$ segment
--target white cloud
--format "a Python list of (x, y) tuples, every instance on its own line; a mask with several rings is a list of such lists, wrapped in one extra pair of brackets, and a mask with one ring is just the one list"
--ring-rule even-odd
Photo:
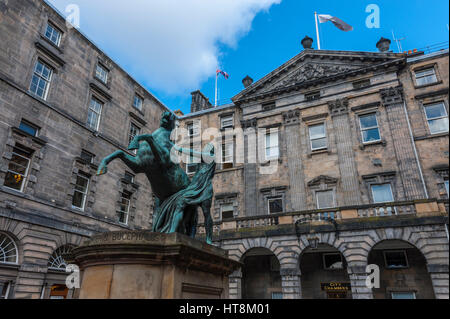
[(81, 29), (113, 58), (133, 75), (139, 79), (144, 79), (147, 85), (167, 93), (179, 93), (198, 88), (201, 82), (213, 75), (219, 63), (220, 53), (218, 47), (220, 43), (236, 48), (238, 40), (250, 31), (252, 21), (258, 12), (267, 10), (274, 4), (278, 4), (282, 0), (115, 0), (48, 0), (63, 13), (67, 4), (73, 3), (78, 4), (81, 10)]

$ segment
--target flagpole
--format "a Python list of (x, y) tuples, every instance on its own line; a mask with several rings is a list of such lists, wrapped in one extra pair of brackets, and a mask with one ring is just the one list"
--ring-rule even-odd
[(321, 50), (320, 41), (319, 31), (318, 20), (318, 16), (316, 11), (315, 13), (315, 19), (316, 29), (316, 33), (318, 45), (318, 50)]
[(217, 98), (218, 82), (218, 74), (216, 70), (215, 88), (215, 107), (217, 107)]

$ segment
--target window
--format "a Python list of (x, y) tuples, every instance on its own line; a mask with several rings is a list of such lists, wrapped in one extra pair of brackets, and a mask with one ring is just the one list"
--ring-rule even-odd
[(373, 199), (374, 204), (375, 203), (385, 203), (394, 202), (393, 193), (392, 194), (391, 184), (383, 184), (381, 185), (372, 185), (371, 187)]
[(132, 183), (134, 183), (134, 178), (136, 177), (132, 174), (128, 172), (125, 172), (124, 178), (127, 182)]
[(229, 116), (221, 118), (221, 129), (232, 128), (233, 128), (234, 124), (233, 114), (232, 116)]
[(363, 143), (367, 143), (379, 141), (381, 140), (378, 124), (376, 114), (370, 114), (368, 115), (360, 116), (360, 121), (361, 131)]
[(334, 200), (334, 192), (331, 190), (327, 191), (320, 191), (316, 192), (317, 208), (320, 209), (331, 208), (335, 207)]
[(416, 299), (415, 292), (392, 292), (391, 295), (392, 299)]
[(192, 123), (187, 126), (189, 137), (191, 137), (199, 135), (199, 127), (198, 123)]
[(88, 175), (81, 172), (79, 172), (77, 176), (74, 192), (72, 202), (72, 207), (75, 208), (79, 209), (84, 210), (87, 194), (89, 183), (89, 177)]
[[(129, 135), (129, 139), (128, 144), (130, 144), (133, 139), (137, 136), (140, 135), (140, 128), (136, 125), (133, 123), (131, 123), (130, 128)], [(137, 150), (136, 149), (132, 151), (135, 154), (137, 154)]]
[(63, 258), (64, 254), (70, 253), (73, 249), (74, 247), (71, 245), (64, 245), (55, 250), (51, 256), (50, 257), (48, 263), (48, 268), (53, 269), (66, 270), (67, 263), (66, 262)]
[(0, 263), (12, 263), (17, 264), (18, 260), (18, 252), (17, 247), (15, 243), (12, 239), (12, 238), (7, 235), (3, 233), (0, 233)]
[(86, 151), (82, 150), (81, 155), (81, 159), (90, 164), (93, 163), (94, 155)]
[(104, 104), (95, 98), (93, 96), (91, 99), (90, 106), (88, 111), (88, 115), (87, 126), (96, 131), (98, 131), (101, 115), (103, 105)]
[(197, 163), (193, 163), (194, 159), (191, 157), (189, 161), (186, 165), (186, 173), (189, 174), (195, 174), (197, 170)]
[(14, 189), (21, 192), (23, 191), (28, 174), (29, 169), (33, 151), (21, 145), (17, 144), (13, 149), (11, 159), (8, 166), (8, 170), (5, 177), (4, 186)]
[(233, 146), (233, 141), (232, 141), (222, 144), (222, 168), (225, 169), (232, 168), (233, 166), (233, 151), (234, 153)]
[(22, 120), (19, 126), (19, 129), (35, 137), (38, 135), (39, 128), (36, 126), (26, 121)]
[(235, 218), (234, 217), (234, 208), (232, 204), (224, 204), (222, 205), (221, 206), (221, 212), (222, 220), (231, 219)]
[(322, 124), (314, 125), (309, 127), (309, 131), (310, 137), (311, 147), (312, 151), (318, 150), (327, 149), (327, 141), (325, 125), (323, 122)]
[(450, 196), (449, 189), (449, 180), (445, 180), (444, 183), (445, 188), (447, 193), (447, 196)]
[(283, 293), (281, 292), (272, 292), (271, 297), (272, 295), (272, 299), (283, 299)]
[(438, 103), (424, 106), (430, 132), (431, 134), (435, 134), (439, 133), (448, 132), (449, 125), (447, 112), (444, 104), (445, 103), (442, 102)]
[(417, 86), (420, 86), (430, 84), (437, 82), (437, 78), (436, 76), (435, 69), (433, 68), (428, 68), (423, 70), (417, 71), (415, 72), (416, 82)]
[(108, 75), (109, 71), (104, 67), (100, 64), (97, 64), (95, 74), (96, 78), (97, 78), (102, 82), (105, 84), (107, 84), (108, 80)]
[(36, 63), (30, 86), (30, 92), (43, 99), (46, 100), (51, 79), (53, 70), (48, 65), (39, 60)]
[(136, 94), (134, 97), (133, 106), (140, 111), (142, 111), (143, 101), (143, 99), (139, 96)]
[(323, 255), (323, 261), (324, 269), (328, 270), (335, 269), (344, 269), (342, 257), (340, 253), (326, 253), (324, 254)]
[(278, 132), (277, 130), (269, 129), (271, 130), (268, 129), (266, 133), (265, 140), (265, 154), (266, 160), (274, 159), (278, 159), (279, 155), (279, 147)]
[(11, 283), (10, 282), (2, 283), (0, 281), (0, 299), (8, 299), (9, 293), (11, 287)]
[(275, 197), (273, 198), (268, 198), (268, 210), (269, 214), (275, 214), (282, 213), (283, 211), (283, 198), (281, 197)]
[(50, 23), (48, 23), (47, 26), (45, 34), (45, 37), (49, 40), (55, 45), (59, 47), (61, 39), (62, 33), (62, 32), (53, 25)]
[(385, 263), (387, 268), (390, 269), (403, 268), (407, 268), (408, 266), (406, 251), (402, 250), (398, 250), (400, 251), (384, 251)]
[(319, 100), (321, 96), (320, 91), (315, 91), (317, 92), (313, 92), (311, 93), (305, 94), (305, 100), (308, 101), (312, 101)]
[(130, 206), (131, 197), (131, 193), (127, 192), (128, 191), (123, 191), (121, 194), (120, 209), (119, 207), (118, 218), (119, 222), (123, 224), (128, 224), (128, 218)]
[(65, 285), (54, 285), (50, 288), (50, 292), (49, 299), (66, 299), (68, 294), (68, 287)]

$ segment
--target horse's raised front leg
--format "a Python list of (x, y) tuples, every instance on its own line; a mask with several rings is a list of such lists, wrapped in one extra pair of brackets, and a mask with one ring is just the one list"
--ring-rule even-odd
[(150, 136), (152, 135), (150, 134), (142, 134), (144, 135), (139, 135), (135, 136), (128, 146), (128, 150), (134, 150), (139, 149), (139, 143), (143, 140), (144, 140)]
[(102, 175), (107, 173), (108, 169), (108, 167), (107, 167), (109, 163), (117, 158), (121, 159), (134, 173), (139, 173), (140, 171), (140, 165), (138, 164), (137, 157), (132, 156), (128, 154), (123, 151), (119, 150), (104, 158), (100, 164), (99, 169), (98, 167), (97, 175)]

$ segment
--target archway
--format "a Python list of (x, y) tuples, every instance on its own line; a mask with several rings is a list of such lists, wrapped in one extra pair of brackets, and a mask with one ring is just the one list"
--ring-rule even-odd
[(368, 264), (375, 264), (379, 266), (380, 272), (380, 288), (372, 288), (374, 299), (431, 299), (435, 298), (431, 279), (427, 269), (426, 260), (422, 253), (416, 247), (411, 244), (401, 240), (384, 240), (375, 245), (371, 250), (368, 257)]
[(240, 261), (244, 263), (242, 270), (242, 298), (247, 299), (278, 299), (282, 298), (282, 294), (280, 270), (280, 264), (276, 256), (269, 250), (265, 248), (252, 248), (244, 254)]
[(302, 299), (352, 299), (350, 280), (347, 271), (347, 264), (345, 258), (336, 248), (326, 244), (320, 244), (315, 248), (308, 247), (304, 250), (300, 258), (301, 283), (302, 295)]

